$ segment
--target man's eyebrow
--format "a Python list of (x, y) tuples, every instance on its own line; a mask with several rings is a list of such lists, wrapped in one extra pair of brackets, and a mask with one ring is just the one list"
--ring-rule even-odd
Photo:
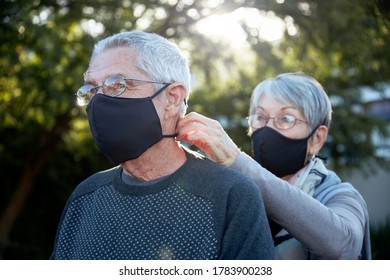
[(84, 85), (89, 84), (95, 85), (96, 83), (96, 81), (90, 78), (88, 78), (88, 69), (87, 71), (83, 73), (84, 81), (83, 85), (84, 83)]
[(84, 81), (84, 85), (96, 85), (98, 84), (94, 81), (96, 80), (90, 79), (85, 79)]
[[(98, 84), (95, 79), (88, 77), (87, 70), (84, 74), (84, 84), (97, 85), (99, 85)], [(103, 81), (104, 81), (110, 77), (115, 76), (119, 76), (126, 77), (126, 75), (124, 73), (120, 72), (116, 72), (112, 73), (109, 73), (104, 76)]]

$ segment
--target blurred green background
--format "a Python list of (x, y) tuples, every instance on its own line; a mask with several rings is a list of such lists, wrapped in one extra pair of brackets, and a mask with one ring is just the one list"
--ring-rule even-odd
[[(334, 105), (334, 116), (329, 139), (323, 152), (333, 169), (348, 178), (358, 173), (369, 179), (379, 173), (389, 176), (390, 148), (389, 132), (390, 114), (390, 2), (383, 0), (308, 0), (304, 1), (292, 0), (225, 0), (202, 1), (186, 0), (115, 1), (111, 0), (0, 0), (0, 259), (49, 259), (60, 216), (67, 198), (78, 183), (95, 172), (111, 167), (95, 146), (89, 130), (85, 109), (76, 106), (74, 94), (83, 81), (83, 74), (87, 67), (93, 46), (97, 40), (119, 31), (137, 29), (157, 33), (178, 44), (189, 58), (193, 75), (193, 85), (188, 111), (196, 111), (221, 122), (228, 133), (243, 150), (250, 154), (250, 140), (246, 135), (245, 119), (252, 90), (261, 80), (282, 72), (302, 71), (313, 76), (323, 84)], [(390, 209), (379, 209), (385, 217), (374, 223), (372, 230), (373, 259), (390, 259), (390, 224), (386, 216)], [(374, 185), (365, 184), (362, 193), (378, 193)], [(384, 184), (385, 192), (390, 188), (387, 180)]]

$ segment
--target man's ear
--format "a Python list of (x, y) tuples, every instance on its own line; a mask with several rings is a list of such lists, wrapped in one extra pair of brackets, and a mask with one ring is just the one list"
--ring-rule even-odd
[(184, 85), (180, 83), (173, 83), (173, 84), (169, 86), (166, 90), (166, 101), (165, 105), (166, 115), (167, 117), (171, 117), (177, 115), (180, 111), (183, 103), (186, 97), (186, 89)]

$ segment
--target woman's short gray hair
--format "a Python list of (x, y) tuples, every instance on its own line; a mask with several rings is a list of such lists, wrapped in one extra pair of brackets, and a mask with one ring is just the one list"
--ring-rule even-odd
[(272, 78), (266, 79), (257, 85), (253, 91), (250, 104), (249, 114), (254, 114), (259, 101), (260, 97), (264, 95), (271, 97), (280, 102), (287, 102), (291, 104), (301, 111), (308, 122), (312, 131), (320, 125), (324, 125), (329, 128), (331, 121), (332, 107), (328, 96), (319, 82), (313, 78), (303, 73), (284, 73)]
[[(91, 57), (91, 61), (99, 54), (109, 49), (120, 47), (128, 47), (136, 52), (137, 66), (140, 71), (141, 71), (150, 79), (163, 82), (179, 82), (185, 85), (186, 91), (186, 103), (189, 96), (191, 79), (188, 61), (176, 45), (165, 38), (157, 34), (140, 31), (130, 31), (115, 34), (100, 41), (95, 46)], [(184, 113), (186, 106), (183, 104), (182, 112)], [(162, 86), (156, 85), (155, 90)]]

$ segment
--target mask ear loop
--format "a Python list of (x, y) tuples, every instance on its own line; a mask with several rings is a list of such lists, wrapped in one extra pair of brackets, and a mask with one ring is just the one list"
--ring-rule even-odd
[(164, 90), (173, 83), (164, 83), (164, 86), (151, 96), (149, 97), (152, 99), (153, 99), (157, 96)]
[[(165, 83), (163, 87), (160, 89), (154, 94), (150, 97), (152, 99), (156, 97), (158, 95), (169, 86), (173, 83)], [(174, 134), (162, 135), (163, 138), (174, 138), (178, 136), (178, 133)]]
[[(158, 95), (169, 86), (173, 83), (164, 83), (164, 86), (154, 94), (150, 97), (152, 99), (156, 97)], [(186, 106), (187, 106), (187, 102), (186, 97), (183, 101)]]
[(308, 139), (309, 139), (313, 136), (316, 131), (320, 126), (319, 124), (309, 135), (307, 138)]
[[(329, 157), (324, 157), (317, 155), (313, 154), (311, 158), (312, 161), (314, 158), (318, 158), (322, 160), (325, 164), (327, 162), (328, 158)], [(308, 139), (309, 139), (313, 136), (316, 131), (321, 125), (321, 124), (319, 125), (311, 132), (307, 138)]]

